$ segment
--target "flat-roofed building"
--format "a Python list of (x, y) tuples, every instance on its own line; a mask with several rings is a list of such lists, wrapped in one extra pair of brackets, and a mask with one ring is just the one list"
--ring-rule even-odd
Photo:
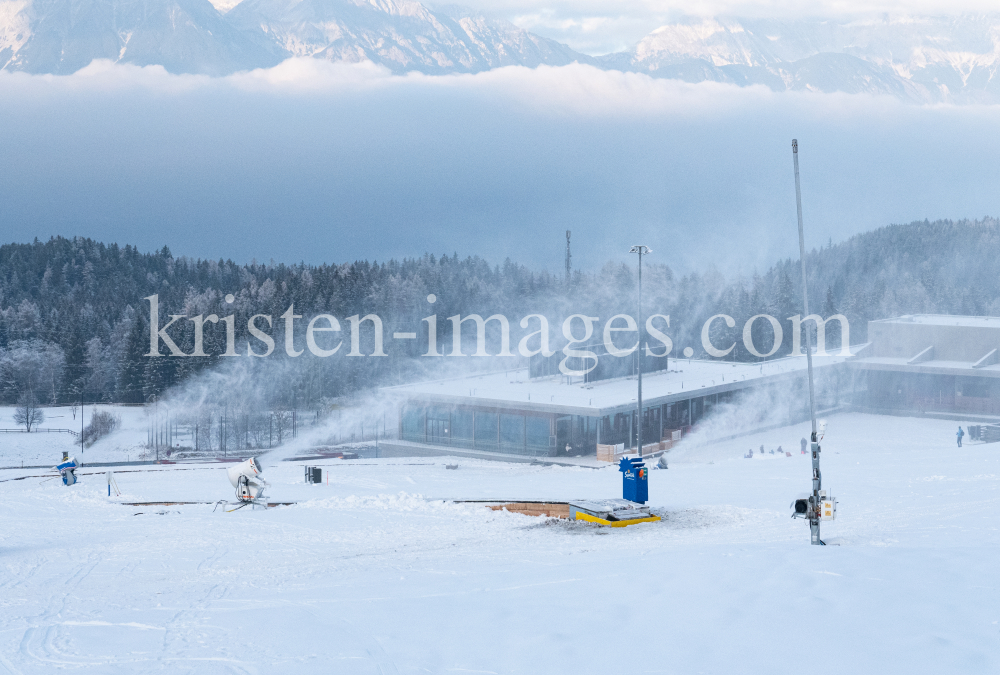
[(864, 376), (865, 390), (856, 402), (860, 407), (876, 411), (906, 411), (952, 415), (1000, 415), (1000, 317), (960, 316), (918, 314), (868, 322), (868, 344), (851, 363), (850, 367)]
[[(398, 439), (412, 451), (420, 446), (461, 452), (529, 456), (596, 455), (599, 446), (636, 447), (637, 416), (636, 412), (637, 382), (634, 376), (591, 381), (559, 375), (531, 376), (528, 368), (389, 387), (383, 392), (400, 400)], [(669, 368), (643, 375), (643, 443), (667, 445), (707, 416), (714, 407), (763, 388), (781, 388), (784, 420), (800, 420), (808, 415), (805, 355), (754, 363), (707, 360), (672, 359)], [(821, 406), (832, 407), (849, 396), (849, 375), (843, 367), (848, 356), (814, 356), (814, 363), (821, 386)], [(392, 442), (386, 442), (387, 450), (392, 452)]]

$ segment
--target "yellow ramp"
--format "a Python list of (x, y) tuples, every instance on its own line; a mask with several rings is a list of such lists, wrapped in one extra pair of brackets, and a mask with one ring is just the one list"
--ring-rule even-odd
[(577, 510), (576, 515), (576, 519), (595, 523), (602, 525), (614, 527), (625, 527), (634, 524), (650, 522), (657, 522), (662, 519), (657, 516), (651, 516), (643, 518), (639, 518), (617, 521), (611, 521), (587, 514)]

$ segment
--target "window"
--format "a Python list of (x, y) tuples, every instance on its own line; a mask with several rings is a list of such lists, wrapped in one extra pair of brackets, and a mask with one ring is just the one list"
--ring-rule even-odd
[(432, 407), (427, 410), (427, 440), (431, 443), (447, 443), (450, 439), (451, 434), (450, 425), (450, 411), (446, 408), (436, 408)]
[(476, 448), (496, 451), (498, 438), (498, 417), (497, 413), (475, 412), (475, 440)]
[(550, 420), (546, 417), (525, 416), (525, 429), (526, 443), (529, 454), (548, 456), (550, 449)]
[(402, 435), (404, 440), (417, 441), (425, 441), (424, 412), (423, 408), (407, 406), (403, 409), (402, 416)]
[(451, 413), (451, 436), (452, 444), (464, 447), (472, 447), (473, 439), (473, 411), (456, 409)]
[(511, 453), (523, 454), (524, 450), (524, 417), (520, 415), (500, 414), (500, 433), (501, 451)]

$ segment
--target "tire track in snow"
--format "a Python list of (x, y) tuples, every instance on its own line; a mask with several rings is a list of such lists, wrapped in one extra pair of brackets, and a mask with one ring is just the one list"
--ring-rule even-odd
[(67, 600), (75, 589), (90, 575), (103, 559), (100, 554), (90, 553), (87, 560), (75, 566), (71, 575), (61, 585), (49, 583), (48, 587), (61, 590), (55, 591), (46, 601), (45, 609), (36, 619), (36, 623), (25, 630), (20, 641), (19, 652), (23, 659), (41, 664), (78, 666), (83, 663), (78, 659), (69, 661), (53, 643), (59, 630), (53, 619), (66, 610)]
[[(191, 629), (199, 624), (199, 622), (212, 607), (214, 603), (227, 597), (230, 591), (228, 584), (215, 583), (197, 600), (191, 603), (185, 608), (178, 611), (165, 623), (165, 629), (160, 660), (198, 660), (202, 657), (185, 656), (186, 647), (190, 646)], [(211, 554), (205, 557), (196, 567), (196, 572), (204, 572), (210, 570), (229, 553), (229, 548), (222, 545), (216, 545)], [(238, 659), (225, 659), (238, 662)]]
[(375, 662), (377, 668), (380, 675), (399, 675), (399, 671), (394, 662), (387, 654), (379, 641), (372, 634), (362, 631), (346, 619), (342, 619), (343, 623), (347, 625), (350, 631), (364, 646), (365, 652), (371, 660)]

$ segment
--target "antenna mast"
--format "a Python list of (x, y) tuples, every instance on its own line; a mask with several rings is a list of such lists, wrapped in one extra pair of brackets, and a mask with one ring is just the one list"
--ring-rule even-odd
[(568, 287), (571, 280), (571, 249), (570, 245), (571, 231), (567, 229), (566, 234), (566, 245), (565, 268), (565, 281)]

